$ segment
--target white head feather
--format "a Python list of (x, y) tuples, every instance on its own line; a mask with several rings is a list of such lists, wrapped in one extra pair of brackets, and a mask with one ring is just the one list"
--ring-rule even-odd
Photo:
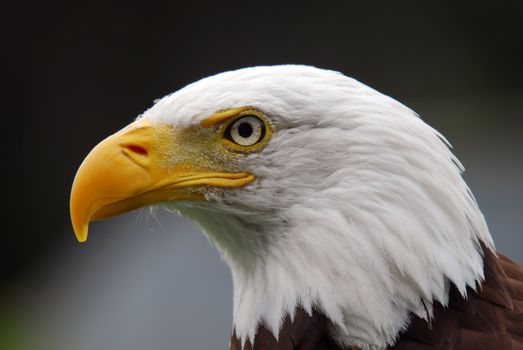
[(315, 307), (332, 321), (332, 332), (341, 344), (356, 345), (366, 349), (380, 349), (392, 344), (409, 322), (409, 313), (429, 319), (434, 301), (447, 305), (450, 282), (465, 296), (467, 286), (474, 288), (483, 278), (483, 264), (479, 241), (492, 248), (493, 243), (483, 216), (461, 175), (463, 167), (451, 152), (445, 139), (404, 105), (340, 73), (304, 66), (273, 66), (242, 69), (206, 78), (162, 99), (142, 116), (153, 122), (183, 126), (194, 125), (218, 110), (246, 106), (251, 106), (263, 112), (276, 130), (264, 150), (239, 159), (239, 167), (254, 174), (258, 180), (241, 189), (216, 191), (207, 194), (207, 202), (186, 202), (170, 204), (172, 209), (197, 222), (219, 250), (231, 269), (234, 283), (234, 330), (242, 341), (253, 340), (258, 326), (263, 323), (277, 336), (283, 318), (300, 306), (309, 312)]

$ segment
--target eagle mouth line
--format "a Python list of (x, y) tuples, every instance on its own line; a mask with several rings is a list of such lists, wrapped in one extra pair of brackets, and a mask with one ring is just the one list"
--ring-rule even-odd
[[(196, 186), (204, 186), (227, 187), (240, 187), (253, 181), (255, 177), (249, 173), (201, 173), (197, 174), (184, 176), (178, 178), (173, 181), (169, 181), (169, 183), (154, 190), (189, 187)], [(243, 183), (248, 180), (250, 180), (246, 183)]]
[(194, 201), (205, 200), (204, 193), (191, 190), (204, 187), (231, 188), (240, 188), (252, 182), (256, 177), (249, 173), (200, 173), (198, 174), (183, 176), (168, 180), (166, 184), (160, 184), (148, 188), (141, 192), (126, 198), (105, 198), (105, 203), (96, 209), (93, 204), (90, 217), (90, 221), (97, 221), (145, 206), (156, 204), (173, 200), (189, 200)]

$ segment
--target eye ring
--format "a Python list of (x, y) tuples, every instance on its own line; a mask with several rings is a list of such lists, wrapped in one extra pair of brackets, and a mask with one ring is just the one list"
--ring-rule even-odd
[(224, 134), (224, 137), (238, 146), (247, 147), (255, 145), (264, 139), (267, 131), (265, 124), (257, 115), (246, 114), (233, 121), (227, 128)]

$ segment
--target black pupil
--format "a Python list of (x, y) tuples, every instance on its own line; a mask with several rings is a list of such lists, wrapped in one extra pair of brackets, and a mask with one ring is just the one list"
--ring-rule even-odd
[(239, 126), (238, 128), (238, 132), (241, 137), (246, 138), (250, 137), (252, 135), (253, 131), (252, 125), (246, 122), (242, 122)]

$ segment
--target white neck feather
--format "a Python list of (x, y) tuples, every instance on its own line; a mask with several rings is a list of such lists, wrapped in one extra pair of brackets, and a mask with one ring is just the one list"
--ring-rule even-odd
[[(399, 333), (408, 326), (410, 312), (424, 319), (431, 318), (432, 304), (437, 301), (447, 306), (450, 282), (465, 296), (467, 286), (474, 288), (483, 278), (483, 261), (477, 242), (482, 241), (489, 247), (493, 247), (489, 236), (482, 237), (476, 233), (487, 233), (481, 214), (467, 192), (460, 198), (468, 205), (461, 211), (445, 202), (441, 211), (427, 212), (427, 207), (409, 207), (405, 197), (427, 196), (416, 191), (406, 194), (376, 191), (375, 198), (359, 195), (358, 187), (348, 186), (349, 190), (341, 192), (334, 188), (326, 190), (288, 209), (284, 214), (286, 225), (275, 227), (258, 216), (256, 226), (248, 225), (250, 217), (216, 210), (214, 205), (180, 203), (174, 209), (199, 223), (210, 240), (214, 242), (231, 269), (234, 283), (234, 328), (237, 336), (243, 341), (253, 341), (259, 324), (265, 324), (277, 338), (284, 317), (288, 314), (292, 317), (297, 307), (303, 307), (309, 314), (314, 307), (332, 321), (332, 334), (342, 344), (359, 346), (363, 349), (382, 349), (394, 343)], [(389, 195), (398, 205), (383, 205)], [(359, 200), (354, 202), (347, 199), (357, 193)]]

